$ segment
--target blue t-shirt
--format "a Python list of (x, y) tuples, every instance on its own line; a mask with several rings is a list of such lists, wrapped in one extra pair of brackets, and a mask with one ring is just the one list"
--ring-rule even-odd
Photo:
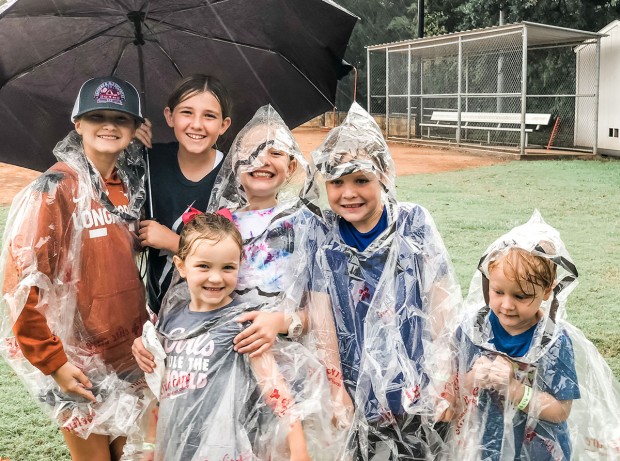
[(529, 329), (522, 333), (515, 335), (511, 335), (504, 329), (495, 313), (491, 310), (489, 315), (489, 319), (492, 329), (494, 337), (489, 342), (493, 344), (498, 351), (503, 352), (512, 357), (521, 357), (525, 356), (530, 347), (531, 342), (535, 331), (537, 327), (536, 323)]
[(340, 234), (344, 242), (348, 245), (355, 248), (359, 251), (364, 251), (388, 226), (387, 208), (384, 207), (382, 214), (377, 224), (368, 233), (363, 233), (357, 230), (354, 225), (343, 219), (339, 219), (339, 228)]
[[(427, 291), (431, 283), (449, 274), (448, 256), (441, 240), (436, 237), (434, 225), (429, 225), (426, 210), (415, 204), (397, 204), (396, 222), (387, 226), (363, 252), (345, 241), (337, 221), (343, 221), (330, 214), (326, 241), (319, 250), (317, 269), (313, 275), (313, 281), (322, 280), (331, 300), (345, 385), (350, 395), (354, 396), (359, 384), (364, 395), (364, 413), (368, 421), (379, 421), (388, 413), (404, 416), (403, 395), (410, 387), (423, 392), (429, 381), (425, 366), (423, 340), (428, 340), (427, 311)], [(383, 371), (378, 374), (371, 371), (374, 363)]]
[[(542, 420), (535, 421), (535, 428), (526, 427), (528, 414), (517, 409), (512, 422), (513, 440), (508, 443), (504, 431), (505, 423), (504, 418), (505, 398), (495, 390), (480, 390), (477, 407), (481, 417), (486, 419), (481, 440), (481, 459), (488, 461), (505, 461), (502, 451), (503, 442), (515, 446), (515, 461), (523, 459), (541, 461), (571, 460), (571, 446), (567, 422), (555, 423)], [(525, 377), (521, 380), (535, 389), (549, 394), (558, 400), (573, 400), (581, 398), (574, 362), (574, 352), (570, 338), (562, 331), (549, 349), (535, 364), (518, 363), (518, 375)], [(474, 363), (482, 354), (492, 359), (495, 353), (476, 345), (459, 329), (457, 333), (458, 349), (461, 360), (461, 365), (466, 367), (465, 373), (470, 371)]]

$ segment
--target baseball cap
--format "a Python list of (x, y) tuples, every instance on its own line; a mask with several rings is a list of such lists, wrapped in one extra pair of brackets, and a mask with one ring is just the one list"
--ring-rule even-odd
[(112, 110), (126, 113), (132, 116), (141, 122), (144, 122), (139, 94), (136, 88), (130, 83), (115, 77), (100, 77), (87, 80), (81, 87), (77, 96), (71, 116), (72, 121), (86, 113), (98, 110)]

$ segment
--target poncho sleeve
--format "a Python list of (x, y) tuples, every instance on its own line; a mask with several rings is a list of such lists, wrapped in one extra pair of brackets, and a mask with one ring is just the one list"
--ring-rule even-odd
[(64, 173), (48, 172), (41, 177), (16, 200), (10, 212), (5, 234), (7, 245), (3, 294), (10, 310), (10, 318), (14, 323), (12, 328), (17, 342), (25, 358), (47, 376), (67, 362), (62, 343), (58, 336), (49, 328), (46, 315), (57, 315), (53, 310), (58, 307), (54, 302), (50, 303), (49, 290), (54, 284), (65, 283), (67, 274), (60, 273), (59, 268), (62, 259), (66, 256), (64, 249), (67, 245), (66, 239), (69, 233), (68, 218), (75, 207), (65, 196), (71, 186), (62, 182)]

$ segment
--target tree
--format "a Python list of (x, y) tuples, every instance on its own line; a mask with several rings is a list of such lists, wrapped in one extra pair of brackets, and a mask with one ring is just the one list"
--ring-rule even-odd
[[(394, 18), (399, 16), (410, 6), (411, 0), (339, 0), (338, 3), (360, 18), (354, 29), (345, 57), (347, 61), (356, 67), (358, 71), (357, 100), (361, 105), (366, 106), (366, 46), (414, 38), (406, 29), (393, 28), (389, 27)], [(336, 104), (339, 110), (348, 110), (353, 100), (353, 73), (340, 81)]]
[[(500, 10), (504, 11), (505, 23), (529, 21), (591, 31), (597, 31), (603, 27), (612, 19), (620, 16), (620, 0), (425, 0), (425, 35), (429, 36), (497, 25), (499, 21)], [(359, 76), (357, 100), (365, 106), (366, 80), (366, 46), (416, 38), (417, 34), (417, 0), (336, 0), (343, 6), (361, 18), (355, 28), (345, 57), (349, 62), (357, 67)], [(341, 82), (337, 99), (337, 106), (342, 110), (348, 109), (352, 100), (353, 92), (353, 76), (349, 75)]]
[(461, 30), (498, 25), (499, 10), (504, 10), (506, 23), (529, 21), (591, 31), (596, 31), (602, 28), (613, 18), (617, 17), (620, 12), (620, 2), (616, 0), (464, 0), (458, 8), (458, 14), (462, 15)]

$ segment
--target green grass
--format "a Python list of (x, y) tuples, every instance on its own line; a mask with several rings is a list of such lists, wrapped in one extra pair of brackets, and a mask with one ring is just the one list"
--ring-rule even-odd
[[(402, 177), (398, 182), (399, 200), (417, 202), (428, 208), (435, 219), (452, 257), (464, 295), (481, 254), (492, 241), (516, 225), (528, 220), (534, 208), (538, 208), (547, 222), (559, 230), (580, 272), (580, 283), (571, 296), (568, 308), (570, 321), (580, 328), (595, 343), (614, 371), (616, 377), (620, 377), (620, 205), (620, 161), (541, 161), (537, 162), (516, 162), (489, 167), (439, 174)], [(58, 431), (30, 397), (7, 365), (0, 361), (0, 456), (15, 461), (68, 460), (69, 456)], [(0, 222), (5, 223), (7, 209), (0, 209)]]
[(465, 296), (478, 261), (485, 249), (498, 237), (516, 225), (526, 222), (535, 208), (539, 209), (547, 223), (558, 229), (579, 271), (579, 284), (569, 299), (568, 308), (569, 320), (583, 331), (605, 357), (616, 377), (620, 377), (620, 225), (620, 161), (563, 161), (515, 162), (487, 167), (440, 174), (400, 177), (397, 186), (399, 200), (416, 202), (428, 208), (436, 221), (452, 259)]

